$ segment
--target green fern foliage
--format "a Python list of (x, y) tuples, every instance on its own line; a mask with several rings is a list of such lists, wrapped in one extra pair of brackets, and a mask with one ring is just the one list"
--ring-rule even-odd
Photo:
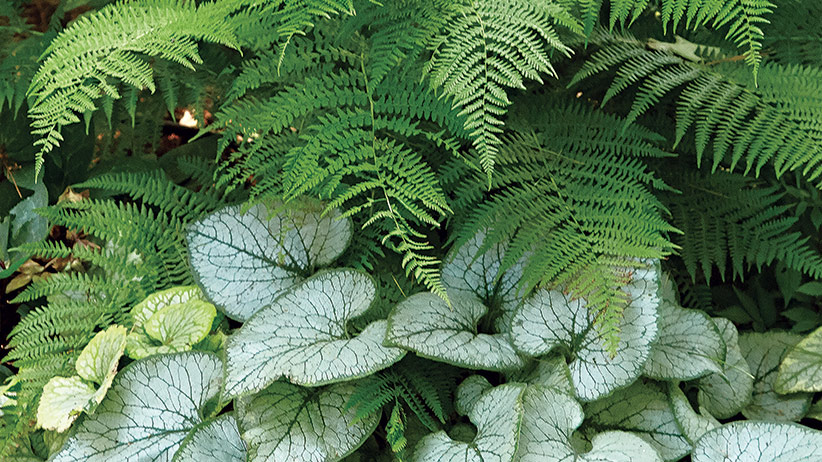
[(454, 246), (461, 246), (481, 230), (485, 230), (484, 251), (497, 244), (507, 246), (501, 272), (525, 258), (525, 270), (520, 284), (525, 292), (537, 287), (561, 287), (579, 297), (583, 297), (599, 315), (599, 328), (610, 343), (618, 341), (618, 322), (627, 298), (621, 288), (630, 272), (624, 268), (636, 268), (641, 259), (661, 258), (675, 248), (666, 235), (677, 230), (664, 220), (665, 209), (652, 193), (653, 188), (667, 188), (647, 167), (640, 157), (665, 157), (665, 153), (654, 146), (655, 135), (641, 128), (620, 134), (618, 119), (589, 111), (580, 106), (558, 106), (550, 100), (535, 107), (555, 107), (551, 110), (513, 119), (519, 130), (506, 136), (499, 157), (499, 168), (492, 181), (490, 191), (485, 191), (482, 173), (462, 166), (460, 172), (446, 172), (445, 176), (453, 180), (455, 201)]
[(680, 190), (682, 194), (664, 194), (663, 200), (672, 213), (674, 225), (684, 232), (673, 241), (681, 247), (680, 255), (690, 276), (695, 279), (698, 271), (702, 272), (706, 281), (710, 281), (715, 267), (723, 281), (729, 272), (733, 278), (742, 278), (748, 269), (756, 265), (758, 269), (775, 261), (784, 262), (787, 267), (807, 274), (814, 278), (822, 278), (822, 256), (809, 242), (809, 238), (793, 227), (799, 219), (790, 213), (790, 206), (782, 202), (782, 194), (778, 186), (768, 186), (741, 175), (717, 171), (713, 175), (695, 174), (671, 176), (670, 183)]
[(402, 462), (406, 460), (406, 450), (408, 441), (405, 435), (405, 431), (406, 425), (405, 420), (405, 416), (402, 405), (396, 400), (391, 412), (390, 416), (386, 424), (386, 438), (395, 457), (398, 462)]
[(202, 62), (198, 52), (197, 41), (206, 41), (233, 47), (237, 47), (233, 32), (226, 20), (227, 6), (223, 3), (206, 3), (199, 5), (178, 0), (143, 0), (135, 2), (119, 2), (80, 18), (53, 40), (45, 51), (42, 65), (32, 79), (28, 92), (34, 100), (29, 112), (33, 134), (41, 136), (36, 144), (40, 146), (36, 161), (37, 172), (42, 166), (44, 155), (62, 142), (61, 127), (80, 121), (78, 115), (96, 110), (101, 96), (117, 99), (122, 96), (121, 85), (154, 91), (155, 87), (151, 62), (145, 57), (154, 57), (176, 63), (190, 68)]
[[(409, 69), (387, 76), (386, 64), (360, 50), (322, 43), (323, 32), (318, 32), (319, 45), (335, 57), (333, 67), (321, 61), (296, 69), (288, 85), (281, 84), (276, 68), (280, 61), (266, 54), (244, 71), (242, 89), (232, 92), (238, 99), (221, 110), (217, 117), (226, 128), (219, 150), (231, 149), (221, 163), (218, 184), (236, 188), (249, 184), (252, 200), (290, 200), (305, 194), (328, 200), (328, 208), (341, 207), (347, 216), (358, 216), (363, 228), (374, 226), (379, 229), (382, 243), (403, 256), (403, 266), (407, 272), (431, 290), (445, 297), (438, 270), (439, 260), (430, 254), (433, 248), (419, 228), (423, 226), (438, 227), (442, 216), (450, 213), (450, 208), (430, 165), (427, 152), (442, 152), (459, 155), (461, 124), (446, 100), (440, 100), (429, 90), (416, 84)], [(272, 90), (272, 96), (259, 100), (254, 94), (263, 89)], [(306, 61), (317, 48), (300, 49), (309, 54), (299, 58)], [(372, 72), (380, 74), (380, 80), (372, 80)], [(430, 123), (443, 127), (432, 131)]]
[[(684, 23), (686, 28), (696, 28), (707, 25), (717, 29), (727, 28), (725, 38), (743, 50), (744, 61), (753, 68), (753, 74), (755, 79), (762, 60), (761, 54), (764, 37), (762, 26), (769, 22), (767, 18), (776, 6), (768, 0), (662, 0), (660, 11), (663, 29), (670, 27), (675, 31), (679, 25)], [(633, 22), (649, 4), (649, 0), (610, 0), (610, 25), (612, 30), (617, 23)], [(598, 15), (599, 11), (589, 8), (586, 16)], [(589, 4), (602, 3), (601, 2), (585, 2)]]
[(222, 205), (219, 194), (205, 190), (197, 193), (171, 183), (160, 171), (143, 173), (111, 174), (95, 178), (77, 186), (106, 190), (130, 196), (133, 202), (104, 199), (59, 204), (40, 211), (53, 224), (88, 233), (101, 244), (67, 246), (61, 242), (40, 242), (23, 246), (22, 251), (48, 259), (73, 257), (85, 263), (87, 270), (56, 274), (31, 284), (16, 298), (14, 302), (47, 302), (31, 311), (12, 329), (8, 345), (11, 350), (5, 359), (19, 369), (17, 376), (21, 383), (20, 400), (29, 406), (22, 410), (25, 424), (18, 432), (25, 432), (37, 398), (48, 380), (57, 375), (71, 375), (77, 355), (97, 331), (113, 323), (130, 325), (129, 308), (153, 292), (174, 285), (193, 284), (184, 235), (187, 224)]
[(765, 36), (764, 45), (769, 57), (784, 65), (801, 64), (818, 66), (822, 65), (822, 31), (819, 27), (819, 19), (822, 15), (822, 4), (812, 0), (784, 0), (780, 2), (770, 18), (770, 23), (765, 29)]
[(570, 57), (571, 49), (563, 44), (554, 26), (558, 24), (579, 31), (579, 24), (560, 4), (549, 3), (545, 5), (525, 0), (472, 0), (456, 3), (443, 23), (444, 32), (435, 39), (434, 50), (426, 69), (432, 84), (448, 95), (454, 95), (454, 103), (465, 117), (465, 128), (470, 134), (479, 153), (480, 165), (490, 178), (501, 142), (503, 119), (510, 102), (505, 88), (524, 89), (526, 79), (542, 83), (541, 74), (556, 75), (550, 60), (552, 51)]
[[(388, 404), (395, 403), (395, 408), (400, 404), (406, 405), (429, 430), (435, 431), (445, 424), (451, 412), (452, 393), (459, 371), (453, 367), (419, 358), (413, 355), (409, 355), (401, 361), (390, 368), (382, 371), (362, 381), (346, 405), (346, 409), (355, 409), (357, 421), (381, 411)], [(389, 434), (393, 431), (399, 441), (402, 430), (401, 421), (390, 422), (395, 418), (393, 409), (389, 424), (394, 426), (393, 430), (389, 430)]]
[(660, 101), (662, 97), (681, 89), (677, 103), (675, 148), (693, 127), (698, 166), (710, 146), (713, 152), (712, 161), (713, 172), (722, 164), (732, 170), (744, 159), (746, 173), (752, 171), (758, 176), (762, 167), (771, 162), (779, 176), (787, 171), (800, 169), (808, 180), (817, 180), (822, 173), (822, 149), (796, 116), (785, 110), (785, 105), (769, 94), (783, 82), (801, 77), (802, 69), (783, 70), (775, 85), (769, 81), (777, 76), (771, 65), (765, 70), (769, 83), (763, 92), (734, 79), (738, 72), (712, 68), (704, 64), (687, 61), (668, 49), (651, 49), (632, 36), (604, 34), (597, 40), (601, 47), (585, 64), (574, 78), (572, 84), (595, 75), (605, 73), (615, 76), (603, 98), (604, 104), (630, 87), (637, 87), (636, 95), (625, 124), (631, 123)]

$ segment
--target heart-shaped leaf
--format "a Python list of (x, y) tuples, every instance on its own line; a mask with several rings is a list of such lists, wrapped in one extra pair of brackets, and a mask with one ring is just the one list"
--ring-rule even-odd
[(114, 324), (104, 331), (98, 332), (86, 346), (78, 357), (75, 367), (79, 375), (71, 377), (53, 377), (44, 387), (37, 410), (37, 424), (45, 429), (62, 432), (68, 429), (81, 412), (92, 412), (105, 396), (117, 372), (117, 366), (126, 346), (126, 328)]
[(260, 390), (284, 376), (293, 383), (310, 386), (322, 385), (368, 375), (394, 363), (406, 355), (403, 349), (383, 346), (386, 333), (386, 320), (373, 321), (359, 335), (351, 336), (348, 330), (348, 322), (368, 310), (377, 293), (372, 279), (364, 273), (350, 269), (340, 269), (321, 272), (300, 284), (280, 297), (271, 305), (258, 312), (227, 340), (226, 393), (230, 396)]
[(480, 231), (470, 240), (458, 248), (453, 249), (446, 257), (442, 269), (442, 279), (444, 286), (448, 288), (449, 294), (472, 294), (480, 299), (490, 310), (499, 332), (509, 331), (511, 317), (522, 296), (518, 292), (518, 285), (522, 276), (523, 266), (520, 261), (504, 272), (500, 272), (501, 266), (505, 253), (503, 246), (497, 244), (480, 254), (485, 236), (485, 231)]
[(714, 318), (713, 320), (722, 335), (726, 347), (725, 362), (722, 373), (713, 373), (700, 379), (698, 383), (699, 388), (698, 401), (710, 414), (718, 418), (724, 419), (732, 417), (741, 411), (752, 400), (754, 377), (751, 373), (749, 366), (742, 354), (739, 346), (737, 329), (732, 322), (724, 318)]
[(415, 446), (411, 462), (511, 462), (516, 454), (523, 411), (522, 395), (526, 386), (521, 384), (505, 384), (486, 391), (473, 405), (469, 406), (468, 417), (477, 428), (477, 433), (472, 442), (455, 441), (444, 430), (426, 436)]
[(676, 461), (691, 451), (691, 445), (681, 431), (676, 421), (668, 396), (661, 385), (651, 382), (646, 383), (640, 380), (629, 387), (618, 391), (604, 399), (586, 405), (585, 414), (592, 426), (598, 430), (622, 430), (636, 433), (655, 448), (664, 461)]
[(486, 392), (492, 389), (493, 385), (484, 377), (480, 375), (471, 375), (461, 382), (457, 389), (455, 399), (455, 409), (460, 415), (467, 416), (470, 412), (472, 408)]
[(655, 449), (647, 442), (635, 435), (620, 431), (610, 431), (596, 435), (592, 440), (592, 449), (584, 454), (578, 454), (571, 441), (572, 435), (582, 422), (584, 417), (582, 408), (570, 395), (554, 390), (538, 386), (529, 386), (523, 394), (524, 412), (521, 427), (521, 434), (517, 456), (514, 460), (518, 462), (593, 462), (597, 461), (618, 462), (662, 462)]
[(822, 391), (822, 328), (818, 328), (808, 335), (789, 351), (780, 364), (774, 387), (778, 393), (809, 392)]
[(275, 204), (270, 207), (262, 204), (254, 205), (244, 214), (240, 205), (226, 207), (194, 223), (189, 229), (187, 235), (192, 268), (198, 281), (208, 297), (232, 319), (244, 321), (261, 308), (267, 305), (317, 267), (329, 264), (343, 252), (352, 235), (351, 219), (342, 219), (339, 209), (333, 209), (324, 215), (320, 204), (306, 200), (299, 200), (287, 205)]
[(118, 374), (111, 389), (94, 414), (82, 421), (74, 435), (70, 437), (60, 452), (53, 456), (50, 462), (137, 462), (147, 460), (170, 460), (190, 431), (200, 423), (208, 402), (215, 398), (220, 392), (222, 377), (222, 363), (216, 355), (200, 352), (187, 352), (171, 355), (156, 355), (130, 364)]
[(741, 421), (737, 421), (715, 429), (705, 434), (697, 443), (692, 454), (692, 462), (716, 462), (721, 461), (744, 462), (806, 462), (822, 460), (822, 433), (796, 424)]
[(237, 400), (238, 418), (243, 438), (248, 444), (248, 462), (331, 462), (338, 461), (358, 448), (374, 430), (379, 420), (378, 414), (374, 413), (355, 421), (356, 410), (345, 410), (346, 404), (355, 390), (355, 385), (349, 382), (316, 388), (305, 388), (283, 382), (276, 382), (259, 394)]
[(230, 414), (224, 414), (195, 428), (185, 439), (176, 453), (172, 462), (199, 462), (211, 460), (222, 462), (246, 462), (247, 458), (245, 444), (241, 439), (235, 418)]
[(506, 335), (479, 333), (477, 324), (489, 309), (476, 296), (462, 293), (449, 295), (452, 305), (448, 305), (443, 299), (431, 292), (414, 294), (398, 304), (389, 316), (387, 342), (416, 352), (420, 356), (466, 368), (499, 371), (516, 369), (522, 367), (524, 363), (513, 348)]
[(515, 347), (522, 352), (532, 356), (543, 356), (559, 346), (571, 354), (570, 371), (576, 394), (583, 401), (595, 400), (632, 383), (640, 374), (657, 334), (658, 272), (656, 265), (635, 271), (632, 282), (625, 289), (632, 301), (623, 309), (623, 318), (620, 324), (620, 337), (616, 356), (612, 357), (595, 326), (595, 313), (589, 311), (581, 299), (573, 299), (557, 290), (542, 290), (522, 303), (515, 314), (512, 323), (512, 337)]
[(198, 286), (179, 286), (153, 293), (132, 308), (131, 312), (134, 323), (128, 336), (126, 350), (130, 358), (141, 359), (151, 355), (186, 351), (206, 336), (211, 329), (216, 310), (213, 305), (205, 301), (204, 295)]
[(808, 393), (796, 393), (785, 395), (778, 394), (774, 389), (779, 365), (789, 350), (795, 346), (801, 340), (801, 336), (784, 332), (773, 331), (765, 333), (746, 333), (739, 336), (739, 347), (749, 366), (754, 378), (753, 389), (751, 402), (741, 412), (749, 419), (755, 420), (786, 421), (795, 421), (801, 419), (807, 411), (810, 405), (812, 394)]
[(718, 329), (709, 316), (704, 311), (681, 308), (676, 301), (672, 283), (667, 277), (663, 277), (660, 292), (661, 303), (658, 309), (658, 335), (652, 346), (650, 355), (643, 369), (643, 375), (660, 380), (689, 380), (704, 376), (710, 373), (722, 373), (721, 365), (725, 360), (726, 347)]
[(508, 381), (520, 382), (527, 383), (531, 385), (538, 385), (549, 388), (572, 395), (574, 395), (574, 390), (569, 367), (564, 357), (557, 353), (553, 353), (543, 357), (539, 358), (524, 368), (508, 375)]
[(688, 399), (680, 388), (678, 383), (672, 381), (669, 385), (669, 394), (673, 413), (676, 421), (682, 433), (692, 445), (703, 435), (709, 431), (721, 425), (713, 416), (704, 412), (701, 414), (694, 411)]

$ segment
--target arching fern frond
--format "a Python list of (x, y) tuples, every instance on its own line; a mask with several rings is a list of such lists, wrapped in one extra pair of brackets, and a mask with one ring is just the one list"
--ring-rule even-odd
[[(707, 25), (717, 29), (727, 27), (726, 39), (732, 42), (739, 48), (744, 50), (743, 55), (745, 62), (753, 68), (753, 73), (755, 80), (762, 60), (761, 52), (764, 35), (761, 27), (769, 22), (766, 18), (772, 12), (776, 5), (767, 0), (662, 0), (660, 12), (663, 28), (666, 32), (669, 26), (674, 32), (682, 22), (686, 28), (694, 29)], [(612, 30), (617, 23), (633, 22), (649, 4), (649, 0), (610, 0), (610, 26)], [(590, 18), (599, 15), (599, 8), (589, 8), (586, 14), (586, 24), (593, 24)], [(602, 4), (600, 0), (584, 2), (588, 4)]]
[(695, 279), (698, 271), (702, 271), (706, 281), (710, 281), (712, 272), (715, 267), (724, 281), (729, 271), (732, 278), (741, 278), (750, 267), (760, 268), (775, 261), (782, 261), (790, 268), (807, 274), (814, 278), (822, 278), (822, 255), (808, 242), (810, 238), (792, 227), (799, 220), (789, 212), (790, 206), (781, 202), (782, 195), (778, 186), (766, 186), (741, 175), (721, 172), (708, 175), (697, 173), (671, 175), (669, 182), (683, 194), (664, 194), (660, 197), (672, 213), (674, 225), (685, 233), (674, 238), (674, 242), (681, 247), (680, 255), (690, 276)]
[[(453, 184), (455, 219), (452, 225), (454, 246), (461, 246), (481, 231), (485, 231), (482, 252), (499, 244), (506, 249), (499, 273), (520, 263), (524, 266), (521, 288), (524, 293), (536, 287), (560, 287), (585, 300), (597, 312), (600, 331), (609, 345), (616, 345), (621, 311), (627, 300), (621, 289), (627, 276), (626, 269), (641, 265), (640, 260), (661, 258), (671, 253), (675, 247), (667, 238), (667, 234), (678, 231), (664, 220), (665, 209), (651, 192), (652, 186), (666, 187), (637, 155), (664, 157), (665, 153), (650, 144), (645, 130), (620, 133), (617, 122), (579, 108), (544, 111), (528, 124), (518, 120), (518, 130), (504, 137), (497, 170), (489, 191), (485, 191), (482, 172), (453, 164), (447, 167), (461, 169), (463, 173), (447, 172)], [(613, 140), (613, 144), (600, 142), (603, 138)], [(540, 107), (553, 107), (557, 103), (546, 103)]]
[[(593, 54), (574, 78), (571, 84), (601, 73), (616, 74), (603, 102), (607, 101), (630, 87), (638, 87), (635, 99), (626, 120), (626, 125), (632, 123), (665, 95), (681, 88), (677, 102), (675, 148), (693, 127), (698, 166), (710, 146), (713, 152), (711, 168), (715, 171), (722, 163), (732, 170), (744, 159), (746, 172), (753, 171), (757, 176), (764, 165), (772, 163), (778, 176), (789, 170), (800, 169), (808, 180), (818, 180), (822, 172), (822, 147), (796, 116), (774, 95), (779, 82), (792, 80), (785, 73), (801, 78), (802, 69), (781, 69), (776, 85), (769, 83), (763, 91), (746, 85), (747, 76), (735, 81), (738, 72), (685, 60), (666, 49), (649, 49), (646, 44), (628, 35), (603, 34), (597, 40), (601, 48)], [(777, 75), (770, 66), (762, 72), (768, 74), (762, 78), (768, 81)]]
[(819, 26), (819, 19), (822, 15), (822, 3), (812, 0), (781, 0), (770, 18), (770, 24), (763, 26), (765, 33), (764, 46), (770, 59), (774, 59), (783, 65), (800, 64), (822, 66), (822, 30)]
[[(254, 201), (271, 199), (288, 200), (304, 195), (311, 195), (328, 201), (329, 207), (340, 207), (346, 216), (359, 216), (364, 227), (375, 226), (380, 232), (382, 244), (403, 255), (404, 269), (431, 290), (446, 298), (445, 291), (439, 278), (438, 261), (427, 236), (419, 228), (430, 226), (437, 227), (450, 208), (429, 163), (444, 153), (459, 155), (460, 140), (453, 136), (462, 133), (462, 121), (446, 99), (439, 99), (419, 84), (412, 62), (402, 71), (391, 56), (372, 56), (356, 44), (330, 47), (338, 58), (332, 67), (321, 63), (312, 69), (298, 69), (293, 80), (284, 85), (277, 74), (254, 71), (257, 81), (245, 78), (243, 86), (251, 93), (222, 108), (217, 117), (226, 128), (219, 150), (233, 149), (221, 163), (218, 184), (239, 187), (250, 183), (250, 193)], [(254, 96), (254, 88), (270, 90), (273, 95), (261, 100)], [(275, 64), (270, 56), (258, 61), (258, 66)], [(369, 70), (376, 70), (383, 75), (379, 81), (373, 81)], [(394, 69), (395, 75), (386, 75), (386, 66)], [(306, 47), (305, 52), (314, 53), (315, 49)]]
[(196, 41), (204, 41), (236, 47), (234, 35), (225, 18), (230, 9), (225, 2), (200, 4), (179, 0), (141, 0), (134, 2), (118, 2), (93, 13), (81, 17), (54, 39), (44, 53), (45, 59), (32, 80), (27, 93), (34, 98), (29, 113), (33, 133), (42, 137), (35, 143), (40, 146), (36, 161), (37, 172), (42, 166), (44, 155), (62, 142), (61, 127), (81, 121), (77, 115), (96, 110), (100, 97), (121, 98), (120, 85), (155, 90), (152, 65), (144, 56), (161, 58), (191, 68), (201, 62)]
[(541, 74), (555, 75), (550, 59), (553, 52), (570, 57), (571, 49), (563, 44), (553, 25), (557, 23), (579, 30), (577, 23), (560, 4), (550, 3), (546, 5), (525, 0), (465, 0), (454, 4), (443, 22), (444, 29), (432, 45), (434, 51), (426, 68), (433, 86), (454, 97), (454, 104), (466, 118), (465, 125), (479, 153), (480, 164), (490, 179), (496, 156), (501, 144), (502, 119), (510, 103), (506, 88), (524, 89), (525, 80), (541, 81)]

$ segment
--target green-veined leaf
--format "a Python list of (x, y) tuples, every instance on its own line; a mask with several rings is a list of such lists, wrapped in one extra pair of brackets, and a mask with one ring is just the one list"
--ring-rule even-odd
[(662, 386), (653, 382), (646, 383), (640, 380), (629, 387), (618, 391), (604, 399), (585, 405), (585, 416), (596, 430), (622, 430), (636, 433), (653, 446), (664, 461), (676, 461), (691, 451), (691, 445), (679, 428), (666, 392)]
[(513, 348), (506, 335), (479, 333), (477, 327), (480, 320), (489, 310), (476, 296), (469, 294), (459, 294), (449, 295), (452, 305), (450, 306), (441, 298), (430, 292), (414, 294), (398, 304), (389, 316), (387, 342), (416, 352), (420, 356), (466, 368), (499, 371), (516, 369), (522, 367), (524, 363)]
[(708, 315), (704, 311), (681, 308), (675, 300), (672, 283), (667, 277), (663, 277), (660, 292), (661, 303), (658, 309), (658, 335), (652, 346), (650, 355), (643, 369), (643, 375), (660, 380), (689, 380), (713, 373), (722, 372), (721, 364), (725, 361), (725, 344), (716, 326)]
[(746, 333), (739, 336), (739, 347), (755, 378), (751, 402), (742, 411), (743, 415), (751, 420), (795, 421), (801, 419), (807, 411), (810, 404), (812, 395), (808, 393), (795, 393), (787, 395), (778, 394), (774, 389), (779, 365), (786, 354), (792, 348), (801, 340), (801, 336), (784, 332), (774, 332), (763, 333)]
[(196, 428), (187, 436), (174, 456), (173, 462), (201, 462), (210, 460), (222, 462), (246, 462), (246, 451), (245, 444), (242, 440), (234, 416), (230, 414), (225, 414), (205, 423)]
[(774, 387), (778, 393), (809, 392), (822, 391), (822, 328), (818, 328), (803, 339), (790, 350), (780, 364)]
[(61, 451), (52, 458), (50, 462), (135, 462), (147, 460), (170, 460), (190, 431), (201, 422), (207, 403), (219, 395), (222, 379), (222, 364), (219, 358), (212, 354), (200, 352), (187, 352), (171, 355), (157, 355), (130, 364), (118, 374), (111, 389), (94, 414), (82, 421), (76, 432), (66, 443)]
[(693, 462), (716, 462), (721, 461), (744, 462), (806, 462), (822, 460), (822, 433), (797, 424), (739, 421), (715, 429), (704, 435), (696, 444), (692, 456)]
[(692, 444), (707, 432), (721, 425), (715, 418), (701, 409), (702, 413), (697, 413), (693, 408), (677, 382), (671, 382), (669, 385), (669, 396), (671, 401), (672, 409), (675, 419), (682, 433), (688, 440)]
[(249, 462), (331, 462), (338, 461), (358, 448), (374, 430), (380, 418), (376, 413), (355, 421), (356, 410), (352, 409), (345, 411), (345, 406), (356, 387), (351, 382), (316, 388), (306, 388), (278, 381), (257, 395), (241, 398), (237, 401), (238, 417), (243, 439), (248, 443)]
[(742, 354), (739, 345), (737, 329), (732, 322), (724, 318), (713, 318), (714, 322), (721, 332), (726, 347), (725, 362), (722, 373), (714, 373), (701, 378), (698, 383), (699, 390), (698, 401), (710, 414), (718, 418), (724, 419), (732, 417), (749, 404), (752, 398), (754, 379), (749, 366)]
[(624, 288), (632, 301), (624, 309), (620, 329), (620, 337), (616, 356), (612, 357), (604, 340), (600, 337), (595, 325), (595, 314), (588, 310), (583, 300), (573, 298), (556, 290), (541, 290), (521, 304), (513, 318), (512, 337), (515, 347), (524, 353), (534, 356), (544, 355), (557, 347), (561, 347), (571, 354), (570, 371), (576, 394), (583, 401), (595, 400), (632, 383), (639, 375), (651, 349), (651, 344), (657, 336), (658, 270), (656, 266), (637, 270), (630, 285)]
[(168, 305), (159, 309), (150, 316), (142, 326), (135, 325), (133, 333), (129, 334), (127, 347), (130, 358), (139, 359), (155, 354), (173, 353), (190, 350), (193, 345), (204, 339), (211, 329), (213, 321), (216, 315), (216, 310), (213, 304), (200, 300), (190, 300), (184, 303)]
[(339, 269), (321, 272), (293, 288), (280, 297), (271, 305), (259, 311), (234, 334), (227, 341), (226, 393), (230, 396), (260, 390), (284, 376), (293, 383), (310, 386), (322, 385), (368, 375), (393, 364), (405, 355), (405, 351), (399, 348), (383, 346), (386, 334), (386, 320), (373, 321), (359, 335), (351, 336), (348, 331), (348, 321), (365, 313), (375, 298), (376, 288), (372, 279), (364, 273), (351, 269)]
[(569, 394), (574, 396), (574, 388), (572, 383), (570, 370), (564, 357), (557, 353), (552, 353), (544, 357), (540, 357), (524, 368), (508, 375), (508, 381), (521, 382), (527, 383), (531, 385), (538, 385), (549, 388)]
[(341, 212), (335, 208), (322, 217), (318, 204), (300, 200), (295, 205), (279, 206), (254, 205), (244, 214), (240, 205), (226, 207), (193, 224), (187, 234), (192, 267), (196, 277), (208, 297), (231, 318), (244, 321), (261, 308), (269, 304), (287, 289), (302, 280), (302, 275), (309, 274), (317, 267), (327, 265), (336, 259), (346, 247), (352, 235), (351, 219), (340, 219)]

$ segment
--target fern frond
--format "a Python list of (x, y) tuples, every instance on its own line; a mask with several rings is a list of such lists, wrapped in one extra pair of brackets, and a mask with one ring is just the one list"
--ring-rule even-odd
[[(454, 246), (461, 246), (480, 232), (486, 233), (481, 252), (498, 244), (506, 248), (500, 273), (524, 261), (521, 289), (524, 293), (538, 286), (560, 287), (578, 297), (583, 297), (598, 315), (600, 331), (608, 343), (615, 345), (618, 340), (618, 321), (627, 300), (621, 289), (631, 268), (641, 265), (640, 260), (662, 258), (675, 248), (666, 235), (678, 231), (664, 220), (665, 209), (651, 192), (652, 185), (665, 186), (636, 155), (667, 156), (644, 136), (644, 131), (620, 134), (617, 123), (603, 124), (603, 117), (578, 109), (567, 110), (560, 107), (552, 110), (533, 121), (530, 127), (523, 122), (516, 123), (523, 128), (504, 137), (504, 147), (500, 152), (500, 166), (489, 191), (484, 191), (482, 174), (465, 166), (462, 175), (450, 174), (455, 180), (453, 195), (461, 199), (455, 203)], [(598, 144), (601, 136), (632, 147)], [(552, 107), (550, 102), (540, 107)]]
[(552, 50), (569, 57), (572, 50), (563, 44), (554, 27), (558, 13), (565, 19), (565, 12), (555, 3), (547, 7), (525, 0), (473, 0), (457, 3), (445, 21), (446, 29), (435, 41), (431, 58), (426, 67), (432, 86), (442, 88), (444, 94), (455, 96), (454, 105), (461, 109), (460, 114), (466, 117), (465, 128), (470, 134), (479, 153), (480, 164), (490, 179), (496, 156), (501, 144), (502, 119), (510, 103), (505, 88), (524, 89), (525, 80), (535, 80), (542, 83), (541, 74), (555, 75), (550, 59)]
[[(633, 122), (664, 95), (669, 94), (672, 89), (682, 88), (677, 104), (675, 148), (693, 126), (698, 166), (711, 145), (713, 151), (712, 168), (715, 172), (722, 163), (732, 170), (745, 158), (745, 173), (752, 171), (758, 176), (762, 167), (771, 161), (778, 177), (787, 171), (800, 169), (807, 180), (818, 180), (822, 172), (822, 149), (814, 136), (779, 97), (774, 89), (790, 79), (783, 74), (797, 73), (794, 85), (801, 77), (801, 70), (797, 68), (787, 70), (764, 90), (754, 89), (733, 79), (738, 73), (684, 60), (667, 50), (648, 49), (644, 43), (628, 35), (616, 35), (604, 34), (597, 40), (602, 46), (586, 63), (574, 78), (571, 84), (609, 70), (615, 70), (617, 76), (606, 95), (607, 99), (615, 96), (631, 85), (639, 86), (637, 96), (626, 119), (626, 124)], [(769, 66), (761, 72), (766, 82), (776, 77), (775, 66)], [(813, 91), (811, 86), (805, 85), (806, 91)]]
[(770, 18), (770, 24), (763, 26), (765, 32), (764, 45), (769, 57), (784, 65), (801, 64), (818, 66), (822, 65), (822, 31), (819, 27), (818, 18), (822, 17), (822, 4), (812, 0), (781, 0)]
[(34, 100), (29, 112), (33, 134), (42, 137), (35, 143), (40, 145), (35, 164), (38, 173), (43, 163), (43, 155), (55, 148), (62, 140), (61, 127), (80, 121), (78, 114), (94, 111), (101, 96), (117, 99), (123, 96), (118, 88), (120, 83), (141, 89), (148, 88), (153, 92), (155, 87), (152, 67), (144, 56), (161, 58), (193, 69), (194, 65), (202, 62), (197, 49), (196, 41), (206, 41), (237, 48), (233, 32), (225, 20), (227, 12), (223, 4), (208, 3), (200, 5), (179, 0), (143, 0), (135, 2), (118, 2), (93, 13), (82, 16), (54, 39), (44, 53), (45, 58), (27, 90)]
[(405, 459), (405, 452), (408, 442), (405, 436), (405, 427), (406, 429), (405, 416), (401, 405), (397, 399), (393, 407), (389, 418), (386, 424), (386, 438), (395, 457), (398, 462), (403, 462)]
[(671, 176), (670, 183), (681, 190), (682, 194), (665, 194), (661, 197), (671, 211), (674, 225), (683, 230), (683, 234), (674, 238), (674, 242), (681, 247), (680, 255), (691, 278), (695, 279), (698, 271), (702, 272), (706, 281), (710, 281), (712, 272), (715, 267), (724, 281), (729, 271), (732, 279), (743, 278), (746, 270), (755, 265), (758, 269), (775, 261), (782, 261), (790, 268), (817, 278), (822, 277), (822, 255), (808, 242), (809, 238), (793, 228), (798, 219), (789, 212), (790, 206), (781, 202), (782, 195), (778, 186), (766, 186), (741, 175), (721, 172), (709, 175), (697, 174)]

